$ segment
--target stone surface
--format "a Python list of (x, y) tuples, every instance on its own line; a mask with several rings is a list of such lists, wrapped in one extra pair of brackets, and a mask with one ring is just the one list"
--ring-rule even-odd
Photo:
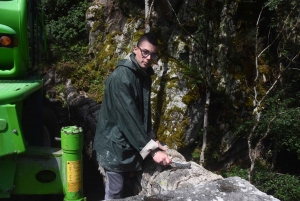
[[(145, 160), (143, 167), (143, 172), (141, 178), (139, 182), (141, 186), (139, 194), (149, 196), (154, 195), (158, 193), (163, 193), (171, 190), (175, 190), (182, 187), (191, 187), (195, 185), (207, 183), (207, 182), (216, 180), (223, 179), (222, 176), (213, 173), (207, 170), (194, 162), (188, 162), (191, 164), (190, 168), (175, 168), (171, 166), (162, 166), (157, 164), (150, 158)], [(182, 155), (175, 150), (171, 149), (167, 150), (168, 157), (171, 157), (173, 162), (186, 163), (186, 161)], [(139, 189), (136, 186), (135, 189)]]
[(193, 186), (187, 187), (178, 188), (177, 190), (173, 190), (164, 192), (150, 196), (144, 196), (142, 195), (131, 197), (124, 199), (116, 199), (120, 201), (122, 200), (131, 201), (142, 201), (140, 200), (149, 201), (210, 201), (279, 201), (278, 199), (266, 194), (261, 192), (247, 181), (238, 177), (232, 177), (224, 179), (209, 182)]

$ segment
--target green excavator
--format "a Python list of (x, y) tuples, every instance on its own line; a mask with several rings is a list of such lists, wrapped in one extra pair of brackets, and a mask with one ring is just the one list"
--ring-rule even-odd
[[(0, 0), (0, 200), (4, 198), (8, 199), (12, 196), (17, 195), (36, 195), (61, 194), (65, 201), (81, 201), (87, 199), (83, 196), (82, 179), (82, 149), (83, 143), (82, 128), (75, 126), (67, 126), (60, 128), (55, 122), (51, 109), (47, 108), (44, 100), (43, 89), (44, 82), (40, 75), (38, 67), (41, 60), (46, 57), (47, 48), (46, 43), (44, 20), (44, 12), (40, 9), (39, 0)], [(59, 146), (55, 145), (60, 140)]]

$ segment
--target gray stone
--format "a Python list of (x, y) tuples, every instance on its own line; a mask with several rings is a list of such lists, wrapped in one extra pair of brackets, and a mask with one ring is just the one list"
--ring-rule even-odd
[(177, 190), (168, 191), (150, 196), (142, 196), (142, 195), (131, 197), (124, 199), (118, 199), (120, 200), (142, 201), (140, 200), (149, 201), (210, 201), (279, 201), (279, 199), (275, 198), (260, 191), (255, 187), (247, 181), (238, 177), (231, 177), (225, 179), (214, 181), (208, 182), (204, 184), (201, 184), (190, 187), (184, 187), (176, 189)]
[[(139, 182), (140, 187), (134, 186), (135, 190), (140, 188), (139, 194), (140, 195), (124, 199), (127, 200), (138, 200), (161, 201), (177, 200), (190, 201), (194, 201), (198, 200), (205, 201), (231, 201), (235, 200), (242, 201), (272, 201), (279, 200), (271, 196), (270, 196), (260, 191), (254, 186), (247, 181), (238, 177), (234, 177), (223, 179), (223, 177), (207, 170), (195, 162), (190, 161), (191, 165), (190, 168), (182, 169), (178, 169), (170, 167), (161, 166), (157, 164), (149, 157), (144, 164), (144, 169)], [(185, 158), (175, 150), (169, 149), (166, 153), (171, 157), (173, 162), (186, 163)]]
[[(159, 193), (163, 193), (171, 190), (175, 190), (182, 187), (191, 187), (197, 185), (206, 183), (212, 181), (223, 179), (223, 177), (219, 175), (212, 173), (193, 161), (189, 162), (191, 164), (190, 168), (175, 168), (171, 166), (161, 166), (157, 164), (150, 158), (145, 161), (143, 168), (143, 172), (140, 180), (141, 190), (139, 193), (140, 195), (151, 196)], [(182, 155), (173, 149), (167, 150), (167, 154), (171, 157), (173, 162), (186, 163), (186, 161)], [(135, 189), (139, 189), (136, 186)]]

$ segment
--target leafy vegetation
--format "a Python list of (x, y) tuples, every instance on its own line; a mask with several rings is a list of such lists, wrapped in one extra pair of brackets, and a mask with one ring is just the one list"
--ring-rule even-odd
[(266, 170), (267, 171), (257, 172), (254, 177), (255, 185), (255, 186), (262, 191), (267, 193), (273, 195), (281, 200), (288, 201), (292, 201), (299, 200), (300, 198), (300, 181), (299, 177), (287, 174), (280, 174), (276, 173)]
[[(261, 117), (260, 122), (255, 132), (255, 136), (254, 141), (259, 139), (267, 132), (269, 132), (269, 143), (270, 149), (272, 146), (272, 153), (276, 151), (281, 151), (285, 150), (296, 153), (298, 161), (300, 158), (300, 116), (300, 112), (299, 101), (300, 93), (297, 89), (300, 82), (299, 78), (296, 76), (291, 82), (276, 90), (265, 102), (263, 106), (263, 112)], [(243, 136), (245, 133), (249, 133), (251, 131), (254, 120), (249, 120), (239, 126), (236, 131), (236, 134)], [(271, 119), (275, 117), (276, 117), (272, 123)], [(271, 156), (269, 151), (268, 157), (272, 157)], [(276, 148), (274, 144), (274, 143), (276, 143)]]
[(223, 171), (225, 170), (221, 171), (221, 175), (226, 178), (229, 177), (239, 176), (240, 177), (243, 179), (247, 180), (248, 172), (248, 170), (246, 169), (244, 169), (238, 166), (233, 166), (229, 169), (231, 170)]
[(200, 88), (204, 86), (203, 85), (204, 80), (203, 75), (201, 71), (198, 66), (194, 65), (190, 65), (184, 61), (181, 62), (181, 63), (183, 66), (184, 67), (182, 72), (187, 76), (190, 78), (191, 88), (194, 88), (196, 86)]
[[(273, 172), (270, 166), (265, 163), (261, 161), (258, 161), (255, 169), (255, 173), (253, 179), (253, 185), (262, 191), (272, 195), (281, 200), (288, 201), (294, 201), (300, 199), (300, 178), (296, 176), (288, 174), (284, 174)], [(247, 180), (248, 174), (248, 169), (243, 168), (239, 166), (233, 166), (227, 171), (222, 171), (221, 173), (224, 178), (229, 177), (238, 176), (242, 178)]]
[(86, 27), (85, 13), (90, 3), (86, 0), (76, 0), (72, 1), (64, 0), (43, 0), (41, 5), (45, 12), (45, 20), (47, 37), (49, 58), (50, 68), (55, 71), (60, 77), (60, 83), (58, 83), (54, 86), (59, 94), (64, 90), (65, 79), (71, 78), (74, 85), (81, 90), (88, 90), (91, 84), (87, 81), (96, 79), (96, 74), (89, 72), (87, 65), (89, 59), (87, 55), (88, 49), (88, 35)]
[(85, 17), (85, 14), (89, 4), (87, 0), (82, 1), (76, 0), (77, 1), (59, 0), (60, 1), (52, 0), (45, 0), (42, 5), (45, 11), (45, 17), (47, 29), (47, 37), (49, 41), (52, 45), (56, 44), (61, 47), (68, 47), (71, 45), (77, 44), (81, 42), (86, 42), (88, 41)]

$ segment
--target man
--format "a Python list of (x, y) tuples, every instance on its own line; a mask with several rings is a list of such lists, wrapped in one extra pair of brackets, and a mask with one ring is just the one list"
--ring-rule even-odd
[(151, 66), (153, 62), (158, 59), (158, 43), (156, 37), (150, 33), (145, 33), (138, 41), (129, 59), (121, 60), (114, 71), (108, 78), (105, 83), (105, 89), (104, 96), (101, 107), (94, 142), (94, 146), (99, 164), (105, 169), (106, 182), (105, 193), (105, 199), (124, 198), (124, 184), (132, 172), (141, 170), (143, 160), (150, 154), (155, 162), (164, 165), (168, 165), (172, 162), (165, 152), (166, 148), (162, 146), (156, 138), (152, 130), (151, 119), (150, 101), (151, 85), (152, 83), (151, 76), (154, 72)]

